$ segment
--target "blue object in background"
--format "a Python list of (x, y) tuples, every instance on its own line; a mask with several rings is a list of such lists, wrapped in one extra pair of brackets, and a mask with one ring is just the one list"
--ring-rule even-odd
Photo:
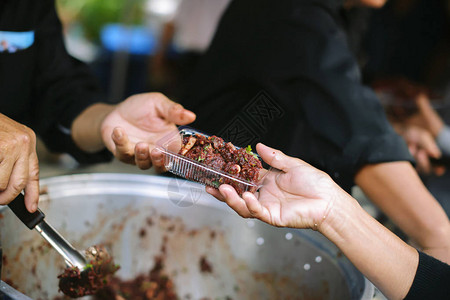
[(8, 52), (12, 53), (29, 48), (34, 42), (34, 31), (17, 32), (7, 31), (0, 31), (0, 52)]
[(156, 46), (156, 39), (154, 33), (144, 26), (125, 26), (121, 24), (113, 23), (104, 26), (101, 31), (100, 36), (101, 41), (104, 48), (111, 52), (122, 51), (138, 55), (151, 55), (154, 53)]

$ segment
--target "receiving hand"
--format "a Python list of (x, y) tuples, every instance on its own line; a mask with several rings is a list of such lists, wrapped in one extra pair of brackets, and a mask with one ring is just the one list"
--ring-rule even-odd
[(112, 112), (107, 115), (102, 124), (101, 129), (102, 138), (106, 146), (115, 156), (119, 160), (126, 163), (135, 164), (142, 169), (149, 169), (152, 165), (152, 161), (150, 156), (150, 152), (155, 146), (155, 142), (171, 131), (176, 130), (176, 125), (185, 125), (194, 121), (196, 117), (194, 113), (185, 109), (180, 105), (170, 100), (160, 93), (145, 93), (131, 96), (117, 106)]
[(37, 208), (39, 197), (39, 169), (38, 160), (36, 152), (36, 137), (33, 131), (29, 128), (13, 120), (0, 113), (0, 204), (5, 205), (12, 201), (23, 190), (25, 190), (25, 204), (29, 212), (34, 212)]
[(247, 218), (256, 218), (275, 226), (301, 228), (311, 228), (317, 230), (333, 208), (337, 199), (345, 194), (332, 180), (327, 174), (298, 159), (287, 156), (279, 151), (268, 147), (262, 144), (257, 144), (257, 151), (261, 158), (270, 165), (279, 170), (269, 172), (264, 179), (263, 186), (256, 195), (249, 192), (244, 193), (241, 198), (230, 185), (221, 185), (218, 190), (210, 187), (206, 188), (208, 192), (220, 200), (225, 202), (241, 216)]

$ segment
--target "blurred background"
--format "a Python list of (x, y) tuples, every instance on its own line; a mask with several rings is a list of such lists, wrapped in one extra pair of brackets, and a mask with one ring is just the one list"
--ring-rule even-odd
[[(56, 0), (58, 13), (63, 24), (67, 49), (71, 55), (88, 64), (96, 75), (110, 103), (116, 103), (135, 93), (158, 91), (177, 101), (190, 74), (210, 43), (218, 23), (230, 0), (77, 0)], [(416, 93), (426, 91), (433, 106), (446, 123), (450, 124), (450, 86), (449, 82), (450, 74), (450, 0), (389, 0), (383, 7), (376, 9), (361, 5), (344, 5), (342, 12), (344, 22), (343, 26), (348, 35), (349, 46), (356, 57), (361, 68), (364, 82), (375, 88), (392, 122), (402, 122), (416, 112), (414, 101)], [(45, 177), (67, 172), (101, 171), (103, 167), (94, 166), (87, 170), (81, 168), (67, 155), (54, 155), (46, 153), (40, 144), (41, 177)], [(112, 163), (111, 171), (143, 172), (131, 166)], [(436, 178), (432, 176), (423, 178), (431, 183), (445, 181), (446, 177)]]
[[(220, 18), (230, 0), (111, 0), (107, 1), (93, 0), (56, 0), (59, 15), (64, 26), (68, 51), (75, 57), (89, 64), (97, 75), (111, 102), (117, 102), (132, 94), (147, 91), (161, 91), (176, 100), (185, 80), (194, 67), (195, 63), (208, 46)], [(449, 92), (450, 59), (449, 0), (390, 0), (380, 9), (352, 5), (343, 11), (345, 22), (344, 26), (348, 34), (350, 47), (357, 57), (363, 72), (365, 83), (385, 87), (391, 81), (397, 85), (398, 80), (405, 80), (415, 86), (421, 86), (432, 91), (434, 102), (444, 102)]]
[(198, 57), (206, 50), (213, 35), (217, 24), (229, 0), (155, 0), (111, 0), (107, 1), (93, 0), (72, 1), (68, 0), (57, 0), (57, 10), (64, 27), (67, 49), (71, 55), (89, 64), (99, 79), (110, 102), (118, 102), (135, 93), (154, 91), (162, 92), (173, 99), (177, 96), (184, 78), (188, 76)]

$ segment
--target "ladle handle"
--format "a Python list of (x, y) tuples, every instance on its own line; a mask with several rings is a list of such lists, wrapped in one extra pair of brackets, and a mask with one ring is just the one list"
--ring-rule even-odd
[(8, 206), (19, 219), (30, 229), (34, 229), (34, 227), (42, 221), (44, 220), (45, 216), (45, 214), (39, 209), (37, 209), (34, 213), (30, 213), (27, 209), (25, 205), (25, 200), (23, 194), (19, 193), (19, 194), (13, 201), (8, 204)]

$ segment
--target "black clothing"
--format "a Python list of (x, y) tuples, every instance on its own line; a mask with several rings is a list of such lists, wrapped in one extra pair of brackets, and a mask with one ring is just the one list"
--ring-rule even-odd
[(405, 299), (406, 300), (438, 299), (450, 299), (450, 266), (440, 261), (421, 252), (419, 252), (419, 263), (413, 283)]
[(353, 184), (353, 177), (360, 167), (367, 164), (394, 161), (413, 161), (405, 143), (393, 130), (386, 118), (382, 107), (373, 91), (362, 86), (358, 66), (347, 45), (346, 37), (340, 26), (340, 6), (337, 1), (299, 0), (262, 0), (257, 2), (250, 0), (233, 1), (223, 16), (211, 45), (192, 78), (189, 87), (181, 101), (187, 108), (195, 111), (198, 117), (193, 126), (213, 134), (218, 134), (241, 146), (258, 141), (282, 150), (288, 154), (301, 158), (330, 174), (334, 180), (348, 191)]
[(385, 6), (378, 10), (374, 10), (365, 39), (365, 50), (370, 59), (365, 67), (364, 72), (368, 82), (389, 77), (404, 77), (411, 81), (434, 88), (445, 88), (448, 82), (448, 74), (444, 71), (449, 68), (448, 56), (450, 45), (449, 33), (450, 29), (447, 0), (436, 0), (432, 1), (422, 0), (410, 1), (406, 5), (397, 0), (387, 1)]
[(0, 42), (17, 43), (20, 34), (28, 33), (33, 39), (29, 47), (0, 52), (0, 112), (8, 117), (33, 129), (37, 135), (41, 137), (50, 150), (58, 152), (67, 152), (74, 156), (79, 162), (93, 162), (109, 160), (111, 156), (107, 150), (94, 154), (89, 154), (82, 151), (76, 146), (71, 138), (69, 129), (75, 117), (88, 106), (96, 102), (100, 102), (102, 97), (96, 82), (87, 66), (68, 55), (64, 46), (61, 25), (56, 13), (53, 0), (2, 0), (0, 4)]

